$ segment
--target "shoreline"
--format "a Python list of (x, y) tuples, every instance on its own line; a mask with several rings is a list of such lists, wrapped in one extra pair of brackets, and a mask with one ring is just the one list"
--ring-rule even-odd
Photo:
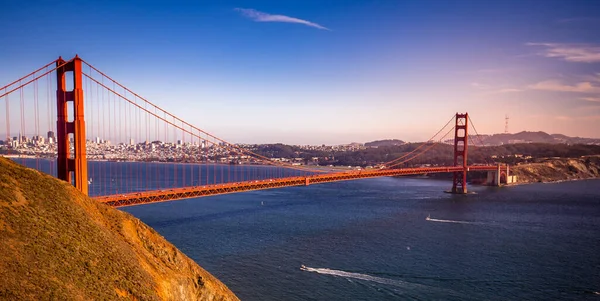
[(589, 178), (583, 178), (569, 179), (565, 179), (549, 181), (529, 182), (520, 182), (508, 184), (507, 184), (502, 185), (508, 187), (513, 186), (517, 186), (535, 184), (555, 184), (567, 182), (581, 181), (592, 180), (600, 180), (600, 177), (593, 177)]
[[(576, 158), (565, 158), (549, 159), (543, 162), (523, 164), (514, 166), (511, 166), (510, 174), (518, 177), (516, 183), (506, 184), (501, 186), (513, 186), (538, 183), (558, 183), (570, 181), (593, 179), (600, 179), (600, 156), (587, 156)], [(124, 161), (100, 159), (93, 159), (88, 162), (104, 162), (150, 164), (205, 165), (232, 166), (229, 164), (225, 164), (218, 162), (202, 163), (184, 162), (142, 161)], [(0, 155), (0, 157), (15, 160), (23, 159), (28, 160), (42, 160), (53, 161), (56, 159), (51, 158), (37, 157), (22, 155)], [(316, 170), (329, 171), (350, 171), (355, 168), (345, 166), (310, 166)], [(452, 180), (449, 178), (430, 176), (412, 175), (403, 177), (418, 179)], [(272, 167), (272, 165), (252, 164), (239, 164), (248, 167)], [(469, 185), (488, 186), (483, 184), (471, 184)], [(305, 168), (309, 166), (304, 165)]]

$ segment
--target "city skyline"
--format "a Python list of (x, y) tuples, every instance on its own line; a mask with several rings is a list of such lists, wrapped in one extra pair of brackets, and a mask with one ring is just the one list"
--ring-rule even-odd
[[(6, 83), (61, 55), (65, 58), (78, 54), (159, 106), (193, 124), (233, 143), (342, 144), (394, 138), (410, 141), (425, 141), (456, 112), (469, 112), (480, 134), (504, 133), (505, 115), (510, 115), (509, 132), (539, 131), (600, 139), (600, 35), (594, 28), (600, 25), (600, 6), (594, 1), (537, 1), (489, 3), (462, 1), (449, 4), (442, 1), (370, 2), (351, 1), (324, 6), (318, 2), (221, 2), (211, 5), (182, 1), (167, 6), (156, 2), (133, 3), (105, 2), (78, 4), (67, 1), (57, 5), (9, 2), (0, 14), (0, 32), (7, 47), (0, 48), (0, 62), (5, 68), (0, 77), (0, 83)], [(50, 22), (50, 17), (75, 6), (80, 10), (70, 22)]]

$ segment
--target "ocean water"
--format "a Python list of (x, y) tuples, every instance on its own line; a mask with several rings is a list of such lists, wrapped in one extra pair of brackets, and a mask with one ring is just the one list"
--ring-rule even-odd
[(446, 181), (404, 178), (379, 178), (218, 196), (123, 208), (155, 229), (199, 264), (225, 283), (243, 300), (600, 300), (600, 180), (592, 180), (551, 184), (535, 184), (504, 188), (470, 187), (477, 195), (452, 195), (441, 192), (451, 185)]
[[(243, 300), (600, 300), (600, 179), (550, 184), (536, 184), (499, 188), (470, 186), (471, 195), (453, 195), (444, 193), (451, 185), (449, 181), (409, 178), (377, 178), (225, 195), (121, 208), (144, 221), (204, 268), (220, 279)], [(92, 174), (94, 187), (120, 187), (108, 176)], [(15, 160), (33, 167), (51, 167), (52, 163), (29, 160)], [(135, 167), (136, 163), (111, 163), (113, 170)], [(168, 170), (161, 177), (172, 174), (169, 169), (182, 166), (165, 164), (159, 168)], [(152, 184), (137, 183), (140, 189)], [(89, 170), (101, 170), (101, 164)]]

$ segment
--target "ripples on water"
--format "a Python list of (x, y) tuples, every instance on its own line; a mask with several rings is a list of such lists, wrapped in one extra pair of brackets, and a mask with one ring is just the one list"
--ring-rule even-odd
[[(381, 178), (242, 193), (123, 208), (154, 228), (189, 256), (224, 282), (243, 300), (599, 300), (600, 276), (600, 180), (593, 180), (547, 184), (535, 184), (503, 188), (469, 187), (476, 195), (453, 195), (442, 193), (452, 184), (444, 181), (403, 178)], [(308, 271), (299, 269), (304, 264)]]
[[(580, 300), (584, 299), (597, 300), (600, 287), (600, 191), (600, 181), (595, 180), (550, 184), (537, 184), (503, 188), (470, 187), (478, 194), (461, 196), (442, 193), (451, 184), (443, 181), (403, 178), (380, 178), (246, 193), (126, 208), (161, 233), (201, 265), (216, 275), (244, 300), (392, 300), (403, 299), (426, 300), (537, 300), (545, 299)], [(301, 264), (312, 268), (308, 272), (300, 270)]]

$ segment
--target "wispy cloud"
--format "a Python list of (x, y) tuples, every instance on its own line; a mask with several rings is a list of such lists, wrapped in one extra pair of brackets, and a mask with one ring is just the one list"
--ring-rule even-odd
[(522, 91), (522, 89), (512, 88), (503, 88), (505, 89), (500, 89), (492, 92), (497, 94), (500, 93), (509, 93), (518, 92)]
[(579, 114), (571, 116), (563, 115), (554, 115), (538, 114), (534, 114), (532, 115), (528, 115), (527, 118), (532, 119), (553, 119), (559, 121), (595, 121), (600, 120), (600, 115), (579, 115)]
[(581, 77), (583, 81), (584, 80), (587, 81), (596, 82), (600, 83), (600, 73), (596, 73), (592, 75), (585, 75)]
[(244, 16), (257, 22), (275, 22), (294, 23), (301, 24), (312, 27), (324, 30), (331, 30), (319, 24), (305, 20), (287, 16), (283, 15), (278, 15), (270, 14), (258, 11), (253, 9), (239, 8), (234, 9), (239, 12)]
[(591, 102), (599, 102), (600, 104), (600, 97), (584, 97), (580, 99)]
[(480, 95), (488, 95), (499, 94), (508, 93), (519, 92), (523, 91), (522, 89), (514, 88), (503, 88), (493, 87), (489, 85), (480, 83), (478, 82), (473, 82), (469, 84), (472, 87), (483, 92), (484, 93)]
[(565, 84), (559, 81), (555, 80), (546, 80), (548, 81), (543, 81), (529, 86), (530, 89), (539, 90), (553, 91), (562, 92), (590, 93), (600, 93), (600, 86), (595, 85), (590, 82), (580, 82), (573, 85)]
[(589, 115), (587, 116), (578, 117), (577, 119), (578, 121), (581, 120), (592, 121), (596, 121), (600, 120), (600, 115)]
[(471, 87), (478, 89), (488, 89), (490, 86), (486, 84), (482, 84), (478, 82), (473, 82), (469, 84), (471, 85)]
[(527, 43), (528, 46), (532, 46), (543, 47), (543, 51), (539, 53), (539, 55), (551, 58), (558, 58), (569, 62), (592, 63), (596, 63), (600, 62), (600, 46), (589, 44), (574, 44), (552, 43)]
[(496, 68), (488, 68), (486, 69), (478, 69), (477, 72), (482, 73), (499, 73), (505, 71), (506, 71), (506, 69)]
[(569, 116), (560, 115), (558, 116), (554, 116), (555, 119), (561, 121), (569, 121), (573, 119), (573, 117)]

